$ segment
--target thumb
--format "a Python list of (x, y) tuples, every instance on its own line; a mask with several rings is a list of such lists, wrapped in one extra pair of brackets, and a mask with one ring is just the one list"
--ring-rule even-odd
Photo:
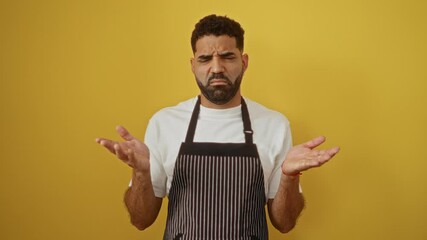
[(326, 138), (324, 136), (320, 136), (315, 138), (307, 142), (302, 144), (302, 146), (308, 148), (312, 149), (318, 146), (324, 142), (325, 142)]
[(125, 140), (129, 141), (134, 139), (134, 138), (124, 127), (119, 125), (119, 126), (116, 127), (116, 130), (121, 137)]

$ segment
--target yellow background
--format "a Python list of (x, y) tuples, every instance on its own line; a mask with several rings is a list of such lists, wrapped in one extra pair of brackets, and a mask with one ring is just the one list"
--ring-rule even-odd
[(130, 178), (130, 170), (93, 141), (100, 136), (118, 139), (113, 127), (121, 123), (142, 139), (149, 118), (156, 110), (194, 96), (198, 91), (190, 70), (189, 60), (192, 55), (189, 40), (194, 24), (202, 17), (211, 13), (225, 14), (241, 22), (246, 31), (246, 51), (250, 57), (249, 67), (242, 86), (244, 95), (284, 114), (291, 120), (295, 144), (323, 133), (329, 139), (325, 147), (340, 145), (343, 151), (327, 166), (304, 173), (301, 179), (307, 204), (297, 226), (290, 234), (283, 236), (271, 228), (270, 239), (373, 239), (427, 239), (426, 221), (427, 115), (427, 1), (404, 0), (350, 1), (333, 0), (311, 1), (72, 1), (11, 1), (1, 0), (0, 5), (0, 153), (0, 239), (74, 239), (161, 239), (165, 220), (165, 204), (156, 223), (146, 231), (140, 232), (130, 225), (122, 200), (124, 191)]

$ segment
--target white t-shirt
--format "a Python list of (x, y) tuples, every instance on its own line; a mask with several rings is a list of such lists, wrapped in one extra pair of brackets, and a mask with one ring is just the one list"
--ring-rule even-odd
[[(185, 139), (192, 112), (197, 101), (197, 97), (184, 101), (175, 106), (162, 109), (152, 116), (149, 122), (144, 140), (150, 151), (150, 160), (151, 174), (154, 192), (157, 197), (164, 197), (168, 194), (172, 183), (174, 166), (176, 161), (181, 144)], [(281, 166), (287, 153), (292, 145), (292, 140), (289, 122), (285, 116), (278, 112), (269, 109), (255, 102), (245, 98), (247, 104), (252, 126), (253, 134), (253, 140), (257, 147), (264, 173), (265, 192), (267, 200), (275, 197), (280, 182), (281, 172)], [(228, 109), (212, 109), (201, 106), (195, 134), (193, 142), (245, 143), (241, 110), (241, 106)]]

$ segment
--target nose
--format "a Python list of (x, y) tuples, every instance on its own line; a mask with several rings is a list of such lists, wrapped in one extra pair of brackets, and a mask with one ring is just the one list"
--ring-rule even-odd
[(213, 73), (219, 73), (224, 72), (224, 67), (220, 57), (216, 56), (214, 56), (212, 60), (211, 71)]

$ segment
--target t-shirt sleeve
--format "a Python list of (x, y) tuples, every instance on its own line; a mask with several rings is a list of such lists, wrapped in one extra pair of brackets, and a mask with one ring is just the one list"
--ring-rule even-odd
[(282, 164), (288, 152), (292, 146), (292, 136), (290, 127), (289, 123), (286, 119), (282, 128), (279, 132), (280, 134), (278, 138), (278, 145), (279, 150), (274, 160), (274, 167), (272, 173), (270, 177), (269, 187), (267, 195), (268, 199), (273, 199), (277, 193), (280, 182), (282, 172), (281, 169)]
[(160, 197), (161, 198), (166, 196), (166, 186), (167, 176), (164, 167), (163, 162), (163, 158), (161, 154), (160, 148), (161, 146), (159, 140), (159, 134), (160, 129), (158, 125), (155, 120), (151, 119), (148, 124), (144, 140), (145, 143), (149, 149), (150, 153), (150, 170), (153, 188), (156, 197)]

